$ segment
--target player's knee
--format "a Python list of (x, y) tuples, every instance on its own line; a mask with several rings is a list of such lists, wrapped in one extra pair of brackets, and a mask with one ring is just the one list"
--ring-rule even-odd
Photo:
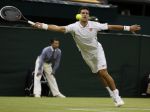
[(98, 74), (103, 77), (104, 76), (108, 75), (107, 69), (101, 69), (103, 70), (99, 70)]

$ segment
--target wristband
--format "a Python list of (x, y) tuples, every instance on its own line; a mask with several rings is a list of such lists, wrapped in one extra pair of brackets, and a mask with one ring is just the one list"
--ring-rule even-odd
[(130, 26), (124, 26), (124, 31), (130, 31)]
[(48, 30), (48, 24), (44, 24), (43, 22), (42, 27), (42, 29)]

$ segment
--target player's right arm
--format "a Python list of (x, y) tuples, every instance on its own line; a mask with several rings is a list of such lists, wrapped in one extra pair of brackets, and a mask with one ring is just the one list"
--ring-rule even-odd
[(63, 26), (52, 25), (48, 25), (48, 30), (59, 32), (65, 33), (66, 31), (65, 27)]
[(65, 33), (66, 31), (66, 30), (65, 26), (64, 26), (50, 25), (42, 23), (36, 22), (34, 26), (35, 27), (41, 29), (43, 29), (53, 31)]

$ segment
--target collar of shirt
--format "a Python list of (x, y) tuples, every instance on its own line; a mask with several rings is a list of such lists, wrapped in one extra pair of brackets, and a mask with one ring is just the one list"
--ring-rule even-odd
[[(53, 52), (54, 50), (54, 49), (51, 45), (50, 48)], [(55, 50), (56, 52), (58, 48), (56, 48)]]
[(83, 28), (89, 27), (89, 20), (86, 26), (85, 27), (81, 25), (80, 21), (78, 22), (80, 27)]

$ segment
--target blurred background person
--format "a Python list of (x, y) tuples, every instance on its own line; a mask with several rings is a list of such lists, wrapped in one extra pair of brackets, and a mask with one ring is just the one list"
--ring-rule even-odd
[(33, 90), (35, 98), (36, 97), (41, 97), (41, 83), (40, 81), (43, 74), (43, 71), (47, 79), (49, 87), (50, 87), (52, 94), (54, 97), (58, 97), (65, 98), (65, 96), (60, 92), (54, 75), (55, 75), (55, 73), (59, 66), (61, 58), (61, 50), (59, 48), (59, 40), (55, 39), (52, 39), (51, 41), (51, 45), (47, 47), (44, 48), (42, 52), (38, 57), (36, 61), (35, 69), (34, 82), (34, 90)]

